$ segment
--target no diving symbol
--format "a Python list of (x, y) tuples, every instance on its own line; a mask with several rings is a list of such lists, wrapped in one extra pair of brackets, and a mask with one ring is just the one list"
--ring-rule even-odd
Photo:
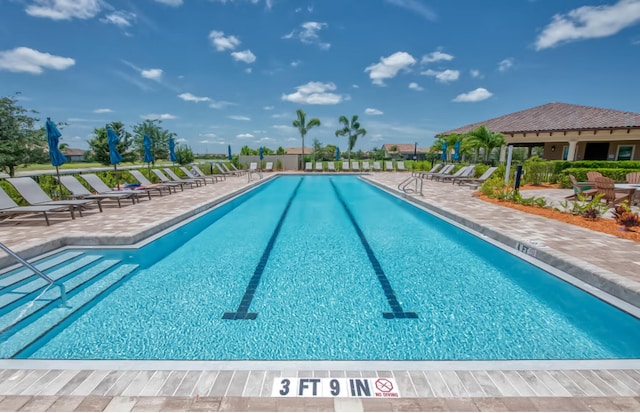
[(375, 381), (375, 385), (378, 390), (384, 393), (387, 393), (392, 391), (393, 389), (393, 385), (389, 380), (382, 378), (380, 378)]

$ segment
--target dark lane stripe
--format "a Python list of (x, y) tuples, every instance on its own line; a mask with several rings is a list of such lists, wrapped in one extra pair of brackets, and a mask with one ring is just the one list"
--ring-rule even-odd
[(269, 256), (274, 246), (277, 237), (290, 207), (304, 178), (300, 179), (291, 196), (269, 241), (251, 278), (243, 296), (239, 306), (235, 312), (225, 312), (221, 318), (231, 320), (236, 320), (255, 319), (258, 313), (252, 313), (248, 312), (250, 306), (269, 258)]
[(333, 179), (329, 179), (338, 199), (348, 216), (357, 233), (371, 263), (378, 279), (381, 285), (387, 300), (393, 312), (383, 312), (383, 317), (388, 319), (399, 318), (419, 318), (416, 312), (405, 312), (402, 308), (396, 297), (396, 295), (388, 279), (367, 240), (364, 234), (360, 228), (351, 212), (334, 183)]

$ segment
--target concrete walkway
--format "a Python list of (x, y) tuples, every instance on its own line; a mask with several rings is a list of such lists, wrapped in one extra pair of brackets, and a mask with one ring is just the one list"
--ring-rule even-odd
[[(123, 361), (0, 360), (0, 411), (375, 411), (565, 411), (640, 411), (640, 360), (473, 362), (325, 362)], [(409, 173), (377, 173), (364, 176), (369, 180), (415, 202), (422, 207), (512, 248), (524, 245), (536, 251), (536, 258), (579, 279), (604, 289), (614, 297), (638, 305), (640, 294), (640, 244), (484, 202), (474, 197), (471, 189), (438, 182), (426, 182), (422, 196), (397, 193), (397, 186)], [(99, 245), (134, 243), (208, 208), (226, 198), (255, 184), (243, 176), (128, 206), (105, 208), (103, 213), (91, 212), (73, 221), (64, 215), (48, 228), (42, 218), (26, 221), (22, 219), (0, 221), (0, 240), (26, 256), (32, 257), (66, 244)], [(274, 397), (285, 378), (393, 380), (400, 398), (339, 397)]]

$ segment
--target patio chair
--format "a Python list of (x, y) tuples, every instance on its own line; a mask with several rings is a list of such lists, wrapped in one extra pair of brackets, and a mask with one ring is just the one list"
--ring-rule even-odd
[(373, 170), (374, 172), (378, 172), (382, 171), (381, 165), (379, 161), (374, 161), (373, 164)]
[(595, 183), (595, 179), (603, 176), (600, 172), (593, 171), (589, 171), (588, 173), (587, 171), (587, 181), (591, 183)]
[[(206, 178), (197, 176), (192, 173), (189, 169), (183, 166), (180, 166), (179, 169), (184, 173), (186, 177), (185, 179), (193, 180), (197, 182), (202, 183), (205, 185), (207, 184)], [(216, 183), (214, 179), (212, 179), (212, 183)]]
[(168, 186), (175, 188), (180, 187), (182, 192), (184, 189), (184, 185), (189, 183), (190, 187), (193, 187), (193, 183), (180, 182), (174, 181), (169, 178), (161, 171), (157, 169), (152, 169), (151, 172), (154, 173), (159, 180), (161, 184)]
[(400, 172), (403, 172), (408, 170), (405, 168), (404, 161), (398, 161), (396, 164), (396, 170)]
[(385, 170), (388, 171), (395, 171), (395, 169), (393, 165), (393, 161), (385, 161)]
[(231, 173), (232, 172), (225, 168), (224, 168), (222, 163), (216, 163), (212, 164), (214, 165), (226, 180), (226, 177), (229, 176), (235, 176), (235, 174)]
[(369, 161), (363, 161), (362, 168), (363, 171), (369, 172), (371, 169)]
[(192, 188), (194, 183), (197, 186), (201, 186), (202, 180), (199, 178), (183, 178), (179, 177), (171, 168), (164, 167), (166, 168), (163, 168), (164, 171), (172, 181), (177, 182), (181, 182), (187, 184), (187, 183), (191, 184)]
[(228, 168), (225, 162), (219, 162), (217, 165), (219, 170), (224, 172), (227, 175), (241, 176), (245, 173), (242, 171), (233, 171)]
[(592, 198), (598, 192), (595, 186), (595, 182), (578, 182), (574, 175), (570, 174), (567, 176), (569, 176), (574, 192), (574, 193), (570, 195), (565, 197), (565, 199), (576, 199), (581, 196), (588, 198)]
[(69, 211), (72, 219), (75, 219), (73, 206), (38, 205), (24, 206), (19, 206), (4, 190), (0, 185), (0, 216), (12, 217), (18, 215), (30, 215), (42, 213), (45, 219), (46, 225), (49, 226), (50, 224), (48, 213), (55, 212), (64, 212)]
[(460, 185), (464, 185), (477, 187), (486, 181), (498, 168), (496, 167), (489, 167), (480, 177), (474, 178), (476, 177), (463, 177), (454, 179), (452, 183)]
[(77, 179), (73, 176), (69, 175), (64, 175), (59, 178), (60, 183), (71, 193), (71, 197), (75, 199), (104, 199), (117, 201), (118, 207), (121, 208), (121, 199), (130, 199), (134, 205), (135, 204), (137, 196), (136, 192), (119, 192), (113, 193), (93, 194)]
[(613, 179), (601, 176), (602, 177), (595, 177), (595, 181), (597, 193), (604, 195), (600, 198), (610, 206), (614, 206), (626, 201), (630, 204), (635, 193), (635, 188), (629, 189), (616, 189), (614, 180)]
[(268, 172), (272, 172), (273, 170), (273, 162), (266, 162), (266, 164), (264, 170), (264, 171)]
[(348, 161), (344, 161), (342, 162), (342, 166), (341, 170), (344, 171), (348, 171), (350, 170), (349, 163)]
[(19, 193), (25, 201), (32, 205), (66, 206), (69, 206), (77, 209), (81, 217), (82, 215), (82, 209), (86, 208), (93, 204), (97, 204), (100, 212), (102, 211), (101, 199), (81, 200), (54, 200), (48, 196), (44, 190), (40, 187), (36, 181), (29, 177), (20, 177), (16, 178), (5, 178)]
[(351, 170), (354, 171), (360, 171), (359, 161), (352, 161), (351, 166)]
[(432, 173), (430, 172), (423, 174), (423, 179), (424, 179), (428, 178), (432, 180), (437, 177), (439, 178), (440, 177), (452, 174), (455, 167), (455, 164), (448, 164), (443, 167), (439, 172)]
[(626, 175), (626, 182), (630, 184), (640, 184), (640, 172), (631, 172)]
[(438, 181), (444, 182), (450, 180), (454, 180), (457, 178), (470, 177), (474, 175), (475, 169), (475, 165), (469, 165), (461, 168), (457, 171), (450, 175), (444, 175), (436, 178), (437, 182)]
[[(223, 174), (212, 174), (208, 175), (203, 172), (197, 165), (192, 165), (192, 170), (195, 175), (199, 177), (206, 178), (210, 178), (213, 180), (217, 181), (226, 180), (226, 176)], [(211, 164), (212, 170), (215, 165), (215, 163), (214, 162), (213, 164)]]
[(423, 172), (418, 172), (417, 175), (423, 178), (427, 177), (428, 175), (429, 174), (436, 173), (445, 165), (441, 163), (437, 164), (435, 164), (429, 171)]
[(180, 167), (180, 168), (185, 174), (189, 179), (201, 179), (205, 184), (206, 186), (206, 180), (209, 179), (211, 180), (211, 183), (215, 183), (224, 179), (225, 178), (220, 175), (215, 174), (213, 175), (204, 175), (202, 176), (198, 173), (197, 172), (193, 166), (191, 167), (194, 169), (190, 170), (185, 167)]
[(327, 165), (327, 170), (331, 172), (336, 172), (335, 163), (333, 161), (329, 161)]
[(305, 171), (311, 172), (312, 170), (313, 172), (312, 163), (313, 162), (306, 162), (305, 165)]
[[(154, 188), (134, 187), (123, 189), (124, 190), (115, 191), (111, 188), (95, 174), (81, 174), (80, 177), (91, 186), (92, 189), (99, 194), (124, 193), (133, 192), (136, 196), (140, 193), (146, 193), (150, 201), (151, 199), (151, 192), (159, 189)], [(161, 189), (158, 194), (162, 195)], [(141, 199), (138, 197), (135, 198), (139, 201)]]
[(240, 169), (236, 168), (234, 164), (230, 162), (229, 161), (229, 165), (231, 168), (231, 172), (234, 172), (240, 175), (241, 176), (247, 173), (249, 171), (245, 169)]
[(160, 191), (160, 194), (162, 189), (166, 189), (171, 193), (172, 187), (175, 194), (177, 185), (169, 185), (162, 183), (155, 184), (148, 180), (140, 171), (134, 170), (129, 170), (128, 172), (146, 189), (152, 189)]
[(315, 170), (319, 172), (323, 172), (323, 162), (321, 161), (316, 161), (315, 166)]

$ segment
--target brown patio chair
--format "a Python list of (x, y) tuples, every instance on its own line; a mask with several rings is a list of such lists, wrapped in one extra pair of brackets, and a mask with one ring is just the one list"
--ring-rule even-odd
[(635, 189), (615, 189), (615, 183), (612, 179), (605, 177), (596, 177), (595, 181), (597, 192), (603, 194), (602, 200), (604, 200), (608, 205), (613, 206), (617, 205), (625, 201), (631, 203), (633, 196), (635, 193)]
[(564, 198), (567, 199), (576, 199), (581, 196), (588, 198), (593, 198), (594, 195), (598, 193), (598, 191), (595, 187), (595, 182), (578, 182), (574, 175), (568, 174), (569, 178), (570, 178), (574, 193)]
[(631, 172), (626, 175), (626, 182), (632, 184), (640, 184), (640, 172)]
[(604, 176), (599, 172), (594, 171), (590, 171), (588, 172), (587, 173), (587, 181), (593, 183), (595, 182), (595, 178)]

